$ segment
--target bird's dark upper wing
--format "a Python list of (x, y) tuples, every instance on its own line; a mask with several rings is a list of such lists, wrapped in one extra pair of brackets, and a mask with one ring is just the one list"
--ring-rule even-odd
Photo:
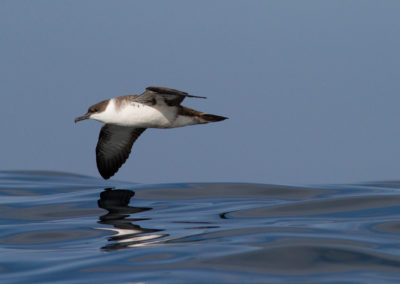
[(147, 87), (145, 92), (144, 92), (139, 96), (135, 98), (135, 101), (145, 104), (153, 105), (164, 102), (166, 104), (170, 106), (175, 106), (179, 105), (183, 101), (185, 97), (204, 98), (204, 97), (189, 95), (188, 93), (173, 89), (162, 87)]
[(107, 179), (114, 175), (125, 162), (129, 156), (133, 144), (136, 140), (147, 128), (137, 128), (122, 126), (107, 124), (105, 124), (101, 129), (96, 149), (96, 161), (99, 172), (104, 179)]

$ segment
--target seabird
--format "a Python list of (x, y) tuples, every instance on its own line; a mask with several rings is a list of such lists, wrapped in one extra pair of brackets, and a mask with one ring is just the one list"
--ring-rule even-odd
[(74, 123), (88, 119), (93, 119), (105, 123), (101, 129), (96, 149), (96, 157), (97, 167), (100, 174), (104, 179), (108, 179), (114, 175), (125, 162), (129, 156), (133, 144), (140, 135), (148, 128), (173, 128), (205, 123), (221, 121), (227, 119), (227, 117), (204, 113), (182, 106), (181, 103), (186, 97), (197, 98), (206, 98), (204, 97), (196, 96), (174, 89), (153, 86), (148, 88), (140, 95), (131, 95), (121, 96), (102, 101), (90, 107), (85, 115), (76, 118)]

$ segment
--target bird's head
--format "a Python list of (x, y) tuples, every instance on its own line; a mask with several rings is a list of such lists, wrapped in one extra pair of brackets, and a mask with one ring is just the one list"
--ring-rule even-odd
[(97, 119), (100, 113), (104, 112), (107, 106), (109, 101), (107, 100), (106, 100), (91, 106), (88, 110), (86, 114), (82, 116), (75, 118), (75, 123), (83, 120), (90, 119)]

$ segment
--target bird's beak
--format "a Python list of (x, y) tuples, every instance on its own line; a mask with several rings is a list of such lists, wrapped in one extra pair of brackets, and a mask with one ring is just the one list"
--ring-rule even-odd
[(79, 122), (80, 121), (85, 120), (90, 118), (90, 114), (88, 113), (86, 113), (86, 114), (80, 117), (75, 118), (75, 123)]

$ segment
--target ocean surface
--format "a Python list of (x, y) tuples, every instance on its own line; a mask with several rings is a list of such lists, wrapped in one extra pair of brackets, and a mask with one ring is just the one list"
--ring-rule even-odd
[(400, 182), (385, 182), (314, 186), (288, 186), (240, 183), (205, 183), (139, 184), (114, 181), (106, 182), (99, 178), (55, 172), (1, 171), (0, 177), (0, 283), (240, 283), (400, 283)]

